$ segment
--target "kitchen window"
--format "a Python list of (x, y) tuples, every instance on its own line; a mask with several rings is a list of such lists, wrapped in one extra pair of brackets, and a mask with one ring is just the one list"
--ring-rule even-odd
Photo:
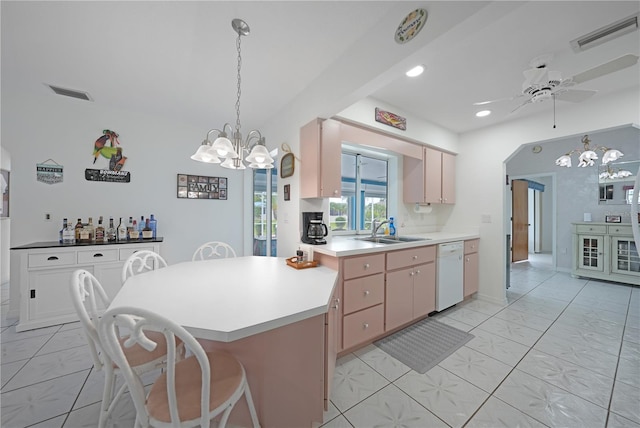
[(388, 155), (371, 152), (364, 154), (359, 150), (350, 150), (343, 147), (341, 162), (341, 198), (329, 198), (329, 226), (333, 234), (342, 232), (349, 233), (358, 233), (362, 231), (370, 232), (373, 219), (388, 219)]

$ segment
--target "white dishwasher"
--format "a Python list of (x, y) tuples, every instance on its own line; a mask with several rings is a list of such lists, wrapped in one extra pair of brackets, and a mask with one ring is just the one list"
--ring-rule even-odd
[(464, 245), (461, 241), (439, 244), (437, 251), (437, 276), (436, 299), (436, 310), (441, 311), (462, 301), (463, 299), (463, 276), (464, 264), (463, 259)]

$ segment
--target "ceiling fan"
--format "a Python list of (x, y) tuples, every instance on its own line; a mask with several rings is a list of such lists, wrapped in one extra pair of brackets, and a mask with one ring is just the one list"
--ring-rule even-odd
[(552, 58), (551, 53), (534, 58), (530, 63), (531, 68), (523, 72), (525, 79), (522, 85), (522, 93), (511, 97), (474, 103), (473, 105), (484, 105), (504, 101), (511, 101), (521, 98), (527, 98), (510, 113), (513, 113), (528, 104), (540, 102), (550, 99), (572, 102), (576, 103), (584, 101), (594, 95), (597, 91), (584, 89), (575, 89), (571, 87), (634, 65), (638, 62), (639, 56), (628, 54), (579, 73), (571, 77), (563, 79), (561, 73), (547, 68)]

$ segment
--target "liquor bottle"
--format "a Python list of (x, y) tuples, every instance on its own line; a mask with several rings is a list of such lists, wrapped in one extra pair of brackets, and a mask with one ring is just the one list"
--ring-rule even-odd
[(88, 223), (86, 227), (87, 230), (89, 235), (88, 238), (88, 242), (92, 242), (91, 243), (95, 242), (95, 228), (93, 224), (92, 217), (89, 217)]
[(129, 219), (127, 226), (127, 240), (131, 240), (131, 234), (134, 227), (133, 224), (133, 217), (130, 216)]
[(105, 229), (103, 225), (103, 218), (101, 215), (99, 218), (98, 225), (95, 230), (95, 241), (99, 243), (106, 241), (105, 236)]
[(76, 242), (79, 242), (80, 240), (80, 233), (83, 227), (83, 225), (80, 217), (78, 220), (75, 226), (74, 233), (74, 237)]
[(80, 237), (79, 242), (82, 243), (91, 243), (90, 238), (90, 230), (88, 226), (88, 224), (83, 224), (81, 229), (80, 227), (79, 231), (79, 235)]
[(139, 232), (137, 223), (135, 219), (133, 221), (133, 225), (131, 230), (129, 233), (129, 239), (132, 240), (137, 240), (140, 238), (140, 234)]
[(108, 242), (115, 242), (116, 240), (116, 230), (114, 226), (113, 219), (113, 217), (109, 217), (109, 226), (106, 233)]
[(67, 227), (68, 226), (68, 222), (67, 218), (64, 218), (63, 220), (63, 224), (62, 228), (59, 232), (59, 243), (63, 243), (63, 237), (64, 231)]
[(152, 230), (152, 235), (153, 239), (155, 239), (157, 235), (157, 220), (155, 219), (154, 214), (151, 214), (150, 217), (149, 223), (150, 227)]
[(145, 226), (143, 229), (142, 235), (143, 239), (152, 239), (153, 237), (153, 232), (150, 226), (150, 221), (148, 217), (146, 220), (145, 218)]
[(126, 241), (127, 237), (126, 227), (122, 224), (122, 219), (120, 216), (120, 219), (117, 230), (117, 240), (120, 241)]
[(138, 224), (138, 229), (140, 236), (141, 238), (142, 236), (142, 232), (145, 226), (145, 221), (144, 216), (141, 216), (140, 221)]
[(75, 236), (75, 232), (74, 228), (71, 223), (67, 223), (67, 225), (63, 231), (63, 243), (66, 244), (74, 244), (76, 243)]

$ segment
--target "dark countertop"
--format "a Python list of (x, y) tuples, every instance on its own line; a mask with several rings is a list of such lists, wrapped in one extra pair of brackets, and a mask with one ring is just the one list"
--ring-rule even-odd
[(127, 241), (101, 242), (68, 244), (63, 244), (56, 241), (40, 242), (36, 242), (22, 245), (10, 248), (12, 250), (34, 249), (45, 248), (58, 248), (81, 247), (99, 246), (120, 245), (132, 244), (151, 243), (163, 242), (163, 237), (158, 237), (154, 239), (150, 239)]

